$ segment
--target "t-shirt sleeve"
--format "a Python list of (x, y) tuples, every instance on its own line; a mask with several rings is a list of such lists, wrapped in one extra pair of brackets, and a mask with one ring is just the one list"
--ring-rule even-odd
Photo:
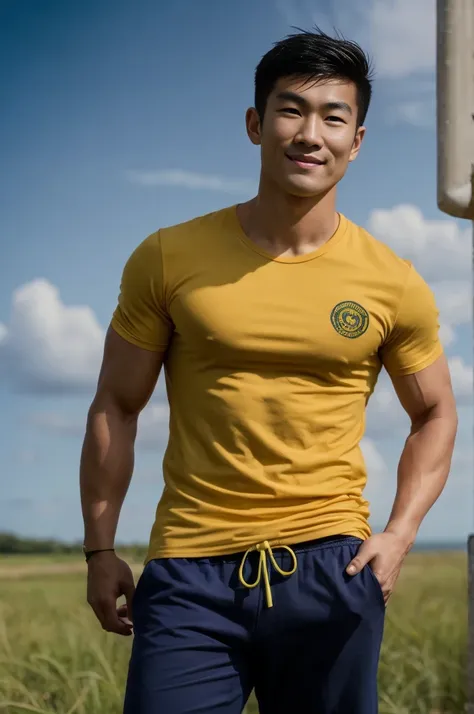
[(439, 313), (432, 290), (416, 271), (414, 267), (410, 265), (410, 270), (398, 311), (395, 323), (380, 351), (380, 355), (384, 366), (389, 374), (394, 377), (413, 374), (431, 365), (444, 352), (439, 337)]
[(127, 261), (123, 271), (118, 302), (111, 321), (111, 326), (121, 337), (139, 347), (153, 351), (164, 351), (168, 345), (173, 329), (173, 325), (165, 304), (165, 291), (163, 263), (159, 231), (148, 237), (136, 248)]

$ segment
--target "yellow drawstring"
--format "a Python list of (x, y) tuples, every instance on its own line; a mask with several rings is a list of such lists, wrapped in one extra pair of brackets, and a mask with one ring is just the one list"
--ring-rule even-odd
[[(286, 577), (294, 574), (297, 568), (297, 559), (295, 553), (290, 547), (285, 545), (275, 546), (277, 548), (284, 549), (288, 551), (291, 555), (294, 563), (293, 568), (289, 571), (285, 571), (280, 568), (274, 559), (272, 548), (267, 540), (248, 549), (242, 559), (239, 571), (239, 579), (242, 585), (250, 589), (258, 586), (261, 580), (262, 570), (265, 588), (267, 604), (270, 609), (273, 605), (270, 582), (266, 557), (267, 552), (274, 568), (279, 574)], [(256, 549), (260, 554), (257, 576), (253, 583), (248, 583), (244, 578), (243, 572), (248, 555)]]

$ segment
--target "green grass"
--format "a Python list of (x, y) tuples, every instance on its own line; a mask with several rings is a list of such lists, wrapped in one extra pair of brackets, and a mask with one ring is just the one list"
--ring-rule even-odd
[(7, 554), (9, 555), (2, 554), (0, 557), (0, 568), (11, 566), (41, 565), (55, 563), (64, 563), (69, 564), (77, 559), (78, 563), (82, 559), (81, 555), (74, 557), (69, 554), (53, 553), (49, 554), (41, 554), (37, 555), (33, 554)]
[[(103, 632), (85, 602), (85, 579), (83, 574), (66, 574), (17, 579), (0, 580), (0, 710), (13, 714), (36, 712), (43, 714), (120, 714), (131, 641)], [(465, 711), (466, 626), (467, 606), (466, 558), (463, 553), (417, 554), (408, 557), (396, 591), (389, 605), (379, 676), (380, 714), (457, 714)], [(256, 714), (257, 709), (253, 701), (248, 705), (247, 714)]]

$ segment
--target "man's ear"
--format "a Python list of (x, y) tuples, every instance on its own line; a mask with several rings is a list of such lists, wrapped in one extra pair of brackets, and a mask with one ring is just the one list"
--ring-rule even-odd
[(359, 127), (356, 133), (351, 151), (349, 159), (349, 163), (350, 162), (354, 161), (357, 157), (361, 148), (362, 143), (366, 132), (366, 128), (362, 126), (363, 127)]
[(261, 121), (259, 115), (257, 111), (253, 106), (247, 110), (246, 115), (246, 127), (249, 138), (252, 143), (257, 146), (261, 144)]

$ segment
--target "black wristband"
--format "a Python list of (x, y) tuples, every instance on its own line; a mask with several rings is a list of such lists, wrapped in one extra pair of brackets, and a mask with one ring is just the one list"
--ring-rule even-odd
[(84, 551), (85, 559), (87, 563), (93, 555), (97, 553), (104, 552), (115, 552), (115, 548), (112, 548), (108, 549), (101, 549), (89, 551)]

